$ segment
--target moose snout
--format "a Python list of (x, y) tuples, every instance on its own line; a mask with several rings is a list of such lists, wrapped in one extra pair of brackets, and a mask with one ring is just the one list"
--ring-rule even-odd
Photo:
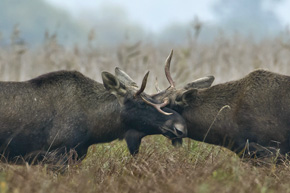
[(164, 125), (160, 128), (162, 132), (162, 134), (170, 139), (182, 138), (187, 137), (187, 128), (185, 122), (178, 120), (179, 121), (167, 120)]
[(187, 136), (187, 130), (185, 126), (181, 124), (177, 123), (175, 123), (174, 126), (174, 131), (175, 135), (179, 138), (182, 138)]

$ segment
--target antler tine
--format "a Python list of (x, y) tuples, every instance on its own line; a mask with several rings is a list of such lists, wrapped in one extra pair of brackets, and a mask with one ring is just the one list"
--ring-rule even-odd
[(145, 75), (142, 82), (141, 88), (136, 92), (134, 96), (136, 97), (137, 96), (141, 94), (145, 89), (147, 83), (147, 79), (149, 74), (149, 70)]
[(158, 80), (156, 76), (155, 87), (155, 88), (157, 92), (158, 93), (162, 92), (161, 91), (160, 87), (159, 89)]
[(161, 108), (164, 107), (169, 104), (169, 100), (166, 96), (166, 98), (164, 98), (163, 103), (159, 104), (155, 104), (147, 100), (141, 96), (141, 97), (143, 101), (157, 109), (159, 112), (165, 115), (170, 115), (173, 113), (168, 113), (162, 110)]
[(175, 87), (175, 84), (171, 76), (170, 71), (170, 65), (173, 53), (173, 50), (171, 50), (171, 51), (165, 62), (165, 71), (166, 77), (170, 84), (170, 87), (173, 88)]

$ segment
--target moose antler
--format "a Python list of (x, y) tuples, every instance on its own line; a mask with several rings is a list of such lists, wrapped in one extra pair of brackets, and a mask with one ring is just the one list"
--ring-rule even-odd
[(159, 92), (160, 94), (161, 90), (160, 87), (159, 89), (158, 80), (156, 76), (155, 84), (155, 88), (158, 94)]
[(147, 83), (147, 79), (149, 74), (149, 70), (145, 75), (143, 79), (142, 84), (140, 88), (134, 95), (134, 97), (136, 97), (142, 93), (145, 89)]
[(169, 98), (165, 97), (167, 98), (164, 98), (163, 103), (159, 104), (155, 104), (147, 100), (141, 96), (141, 97), (143, 101), (157, 109), (159, 112), (165, 115), (170, 115), (173, 113), (168, 113), (162, 110), (161, 108), (164, 107), (169, 104)]
[(143, 101), (157, 109), (159, 112), (165, 115), (170, 115), (173, 113), (168, 113), (163, 111), (163, 110), (160, 109), (163, 107), (164, 107), (169, 104), (169, 98), (166, 97), (163, 101), (163, 103), (161, 104), (155, 104), (147, 100), (143, 97), (142, 98), (141, 94), (145, 89), (147, 83), (147, 79), (149, 74), (149, 70), (145, 75), (142, 82), (141, 88), (135, 93), (134, 97), (140, 96), (141, 97)]
[(171, 76), (170, 71), (170, 65), (173, 53), (173, 50), (171, 50), (171, 51), (165, 62), (165, 71), (166, 77), (170, 84), (170, 87), (168, 88), (175, 88), (175, 84)]

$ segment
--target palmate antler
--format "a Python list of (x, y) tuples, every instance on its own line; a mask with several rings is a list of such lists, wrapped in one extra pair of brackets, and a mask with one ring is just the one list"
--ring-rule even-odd
[(169, 99), (167, 98), (164, 99), (162, 104), (155, 104), (147, 100), (143, 97), (142, 98), (141, 94), (145, 89), (146, 86), (149, 73), (149, 70), (145, 75), (143, 79), (142, 84), (140, 88), (134, 95), (134, 97), (140, 96), (144, 102), (154, 107), (155, 108), (161, 113), (165, 115), (170, 115), (173, 113), (168, 113), (162, 110), (161, 108), (164, 107), (169, 104)]
[(158, 80), (156, 76), (155, 84), (155, 88), (158, 94), (159, 92), (160, 94), (161, 90), (160, 87), (159, 89)]
[[(170, 65), (173, 54), (173, 50), (171, 50), (171, 51), (165, 62), (165, 73), (166, 77), (170, 84), (170, 85), (166, 90), (170, 88), (175, 88), (175, 84), (171, 76), (170, 71)], [(157, 93), (161, 93), (159, 92), (163, 91), (159, 88), (157, 78), (156, 76), (155, 86), (155, 90), (156, 88)]]
[(146, 86), (149, 73), (149, 70), (145, 75), (142, 81), (142, 84), (140, 88), (134, 95), (134, 97), (137, 97), (138, 96), (144, 91)]
[[(207, 88), (211, 86), (215, 78), (213, 77), (215, 76), (205, 76), (207, 77), (200, 78), (193, 81), (189, 83), (185, 86), (184, 85), (184, 89), (189, 90), (187, 89), (196, 88), (194, 89), (203, 88)], [(170, 65), (173, 53), (173, 51), (172, 49), (169, 55), (166, 60), (165, 65), (165, 73), (166, 77), (169, 82), (170, 86), (166, 89), (175, 88), (175, 84), (171, 76), (170, 71)]]
[(175, 84), (171, 76), (170, 71), (170, 65), (173, 53), (173, 50), (171, 50), (171, 51), (165, 62), (165, 73), (166, 77), (170, 84), (169, 88), (175, 88)]
[(165, 115), (170, 115), (173, 113), (168, 113), (162, 110), (161, 108), (162, 108), (169, 104), (169, 98), (166, 97), (163, 101), (163, 103), (159, 104), (155, 104), (147, 100), (141, 96), (141, 97), (143, 101), (157, 109), (159, 112)]

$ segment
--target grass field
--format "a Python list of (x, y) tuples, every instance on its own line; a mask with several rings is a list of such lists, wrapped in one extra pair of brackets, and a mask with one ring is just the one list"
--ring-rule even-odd
[(182, 148), (176, 148), (172, 147), (167, 139), (159, 136), (145, 138), (142, 145), (140, 154), (135, 158), (131, 157), (127, 151), (125, 142), (116, 141), (112, 143), (92, 146), (85, 160), (76, 165), (67, 167), (66, 171), (52, 171), (45, 165), (27, 166), (22, 166), (0, 163), (0, 192), (81, 192), (148, 192), (198, 192), (202, 193), (213, 192), (284, 192), (290, 192), (290, 186), (289, 181), (290, 175), (289, 162), (278, 165), (269, 162), (263, 164), (253, 161), (242, 161), (231, 152), (224, 148), (213, 146), (191, 141), (189, 147), (187, 142)]
[[(95, 145), (91, 147), (87, 156), (82, 162), (67, 166), (65, 170), (51, 170), (49, 165), (19, 165), (0, 163), (0, 192), (22, 193), (31, 192), (79, 192), (83, 193), (96, 192), (195, 192), (203, 193), (214, 192), (227, 192), (231, 193), (250, 192), (290, 192), (290, 163), (286, 160), (279, 165), (275, 164), (275, 160), (264, 162), (260, 160), (242, 160), (227, 149), (198, 142), (186, 140), (182, 147), (174, 149), (169, 140), (161, 136), (148, 136), (143, 141), (139, 155), (134, 158), (130, 156), (124, 141), (115, 141), (111, 143)], [(31, 49), (27, 46), (13, 41), (9, 47), (0, 48), (0, 80), (26, 80), (46, 72), (62, 69), (77, 70), (96, 80), (101, 81), (100, 75), (101, 71), (105, 70), (113, 73), (115, 66), (119, 66), (132, 76), (139, 85), (147, 69), (151, 71), (149, 82), (145, 92), (151, 93), (155, 92), (154, 83), (157, 76), (160, 87), (164, 88), (168, 86), (163, 70), (164, 61), (171, 49), (175, 50), (172, 65), (172, 74), (178, 86), (207, 75), (212, 75), (216, 77), (215, 84), (240, 78), (256, 68), (265, 68), (272, 71), (290, 75), (290, 46), (289, 35), (287, 31), (285, 34), (275, 39), (264, 40), (258, 43), (238, 36), (227, 38), (221, 35), (213, 43), (205, 44), (189, 39), (188, 45), (177, 46), (165, 45), (156, 45), (149, 43), (141, 42), (131, 45), (125, 43), (113, 48), (105, 48), (88, 42), (87, 48), (66, 48), (58, 44), (54, 36), (47, 37), (42, 46), (36, 49)]]

